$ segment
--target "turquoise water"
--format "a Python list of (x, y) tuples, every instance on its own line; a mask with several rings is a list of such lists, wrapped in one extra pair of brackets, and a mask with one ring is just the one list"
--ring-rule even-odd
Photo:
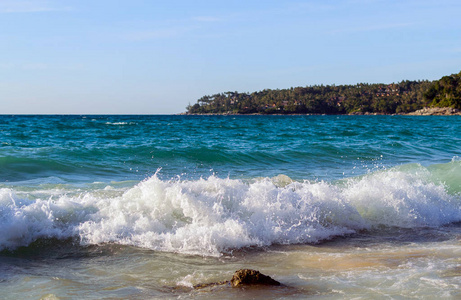
[[(0, 116), (0, 295), (6, 299), (31, 298), (193, 298), (275, 297), (280, 298), (342, 298), (346, 296), (370, 298), (408, 297), (427, 298), (436, 295), (456, 299), (461, 283), (461, 226), (461, 118), (454, 116), (441, 117), (377, 116)], [(197, 292), (190, 287), (198, 283), (225, 280), (239, 267), (257, 268), (290, 286), (281, 290), (237, 290), (225, 287)]]
[(185, 179), (195, 179), (215, 174), (219, 177), (246, 178), (273, 176), (284, 174), (297, 180), (333, 180), (366, 173), (375, 169), (413, 163), (428, 165), (448, 162), (459, 153), (461, 130), (459, 118), (445, 117), (357, 116), (140, 116), (1, 116), (0, 121), (0, 150), (1, 182), (18, 182), (51, 178), (69, 183), (103, 181), (142, 180), (154, 174), (158, 168), (163, 168), (159, 175), (167, 179), (179, 176)]

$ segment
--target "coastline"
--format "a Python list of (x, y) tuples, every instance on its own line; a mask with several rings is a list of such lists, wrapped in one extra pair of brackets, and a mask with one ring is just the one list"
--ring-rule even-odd
[(411, 112), (407, 113), (401, 113), (389, 114), (373, 112), (355, 112), (347, 114), (317, 114), (313, 113), (307, 114), (292, 114), (294, 113), (286, 114), (273, 114), (253, 113), (249, 114), (231, 113), (192, 113), (184, 112), (176, 115), (184, 115), (207, 116), (249, 116), (253, 115), (264, 116), (294, 116), (299, 115), (303, 116), (314, 115), (365, 115), (369, 116), (378, 115), (391, 115), (414, 116), (448, 116), (461, 115), (461, 110), (456, 109), (449, 107), (425, 107), (425, 108)]

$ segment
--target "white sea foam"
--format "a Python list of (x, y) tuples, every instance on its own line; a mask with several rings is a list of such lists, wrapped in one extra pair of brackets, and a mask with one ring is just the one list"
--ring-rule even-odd
[(107, 122), (104, 124), (109, 125), (134, 125), (137, 123), (133, 122)]
[(439, 182), (434, 182), (431, 173), (422, 167), (416, 167), (405, 171), (397, 169), (375, 173), (358, 180), (350, 180), (348, 186), (344, 191), (344, 195), (350, 204), (356, 208), (364, 219), (372, 226), (380, 225), (404, 227), (410, 228), (428, 226), (439, 226), (461, 220), (461, 198), (459, 194), (449, 194), (445, 185)]
[(70, 199), (65, 196), (60, 196), (57, 201), (49, 199), (44, 200), (40, 199), (30, 200), (26, 198), (20, 198), (10, 189), (0, 189), (0, 229), (2, 233), (0, 236), (0, 249), (8, 248), (13, 249), (20, 246), (26, 246), (38, 238), (45, 237), (65, 238), (73, 236), (75, 232), (74, 228), (83, 221), (92, 212), (91, 207), (80, 204), (77, 199)]
[(241, 180), (225, 179), (214, 177), (192, 181), (164, 181), (154, 176), (126, 190), (123, 194), (110, 192), (107, 188), (76, 196), (52, 195), (47, 199), (28, 199), (27, 195), (19, 197), (12, 189), (0, 189), (0, 249), (24, 246), (41, 237), (79, 237), (85, 244), (116, 243), (144, 247), (156, 250), (215, 256), (243, 247), (254, 246), (266, 246), (274, 244), (314, 243), (340, 235), (353, 233), (358, 230), (391, 226), (406, 227), (439, 226), (453, 222), (461, 221), (461, 198), (459, 194), (449, 193), (444, 185), (432, 180), (430, 172), (422, 168), (415, 168), (411, 171), (396, 169), (376, 173), (337, 184), (322, 182), (292, 182), (285, 177), (260, 179), (249, 183)]

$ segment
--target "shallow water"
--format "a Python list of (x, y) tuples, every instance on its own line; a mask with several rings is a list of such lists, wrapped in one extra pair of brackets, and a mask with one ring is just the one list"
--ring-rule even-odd
[[(460, 298), (461, 272), (460, 246), (461, 228), (461, 117), (353, 116), (193, 116), (0, 116), (0, 299), (67, 299), (144, 299), (163, 298), (230, 299), (234, 297), (296, 299), (407, 299)], [(227, 285), (193, 289), (196, 284), (229, 280), (240, 267), (257, 269), (284, 284), (282, 288), (232, 288)]]
[[(459, 241), (461, 226), (453, 225), (441, 229), (407, 230), (389, 230), (384, 233), (366, 233), (337, 239), (317, 245), (295, 245), (277, 246), (261, 249), (245, 249), (220, 257), (206, 257), (160, 252), (127, 246), (111, 245), (82, 247), (64, 243), (56, 246), (56, 241), (42, 241), (45, 245), (33, 245), (37, 249), (19, 250), (11, 255), (4, 255), (0, 261), (2, 275), (2, 293), (5, 299), (17, 299), (25, 296), (36, 299), (54, 296), (62, 298), (114, 299), (157, 298), (231, 299), (235, 297), (297, 299), (325, 299), (362, 298), (367, 299), (412, 298), (426, 299), (441, 298), (454, 299), (460, 297), (461, 250)], [(234, 271), (242, 268), (253, 268), (271, 276), (286, 285), (282, 287), (260, 288), (233, 288), (227, 285), (196, 289), (191, 288), (196, 284), (230, 280)]]

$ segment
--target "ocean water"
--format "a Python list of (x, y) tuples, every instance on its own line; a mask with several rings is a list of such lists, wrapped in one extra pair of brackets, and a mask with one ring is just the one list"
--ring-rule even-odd
[[(456, 116), (73, 116), (0, 116), (0, 299), (236, 299), (409, 299), (461, 299), (461, 118)], [(196, 284), (229, 280), (240, 267), (256, 269), (285, 284), (276, 288), (232, 288), (227, 285), (193, 289)]]

